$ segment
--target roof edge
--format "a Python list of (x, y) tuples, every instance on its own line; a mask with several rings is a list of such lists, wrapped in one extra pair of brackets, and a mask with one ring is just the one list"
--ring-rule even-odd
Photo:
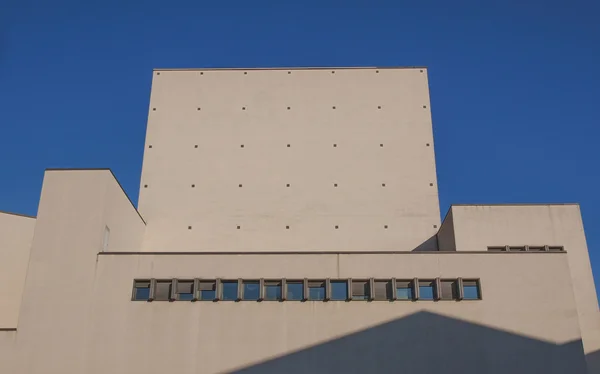
[(501, 203), (483, 204), (475, 203), (473, 204), (452, 204), (451, 203), (450, 208), (456, 206), (560, 206), (571, 205), (580, 206), (580, 204), (578, 203)]
[(27, 218), (35, 219), (38, 217), (30, 215), (29, 215), (13, 212), (6, 211), (0, 210), (0, 214), (4, 214), (16, 216)]
[(133, 203), (131, 199), (122, 186), (118, 179), (110, 168), (46, 168), (45, 171), (109, 171), (112, 176), (135, 211), (144, 224), (145, 226), (147, 223), (141, 215), (137, 208)]
[(352, 67), (324, 66), (298, 66), (296, 67), (221, 67), (217, 68), (213, 67), (199, 68), (153, 68), (153, 71), (224, 71), (263, 70), (329, 70), (333, 69), (340, 70), (378, 69), (420, 69), (427, 69), (427, 66), (360, 66)]

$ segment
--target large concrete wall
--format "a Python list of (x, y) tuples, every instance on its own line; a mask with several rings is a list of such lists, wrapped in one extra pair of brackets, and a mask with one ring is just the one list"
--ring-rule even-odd
[(424, 68), (350, 69), (162, 70), (154, 71), (139, 202), (139, 210), (148, 223), (144, 247), (146, 251), (391, 250), (409, 251), (424, 244), (435, 250), (434, 236), (439, 226), (439, 212), (427, 74)]
[(109, 248), (139, 250), (145, 227), (144, 222), (124, 195), (120, 187), (109, 170), (55, 170), (46, 172), (44, 180), (23, 295), (16, 341), (16, 347), (0, 347), (0, 351), (15, 349), (1, 373), (83, 373), (85, 349), (82, 339), (89, 327), (90, 308), (95, 295), (95, 266), (97, 253), (105, 249), (105, 228), (110, 227)]
[[(85, 282), (89, 295), (68, 286), (62, 293), (60, 303), (40, 284), (27, 290), (28, 294), (42, 295), (36, 314), (32, 312), (17, 340), (22, 366), (13, 367), (20, 373), (162, 373), (175, 370), (179, 373), (332, 373), (397, 372), (399, 366), (412, 373), (462, 372), (467, 373), (586, 373), (585, 363), (566, 253), (491, 254), (443, 253), (438, 252), (394, 254), (201, 255), (102, 254), (96, 259), (89, 246), (80, 250), (87, 253), (75, 266), (90, 277)], [(235, 278), (322, 277), (481, 277), (483, 301), (360, 302), (130, 302), (133, 278), (191, 277), (195, 276)], [(63, 281), (65, 269), (62, 274), (56, 271), (45, 275), (51, 285)], [(1, 371), (11, 362), (0, 362)]]
[[(600, 350), (600, 314), (597, 297), (579, 205), (575, 204), (563, 204), (559, 205), (494, 205), (452, 206), (452, 218), (457, 251), (469, 251), (486, 250), (487, 246), (508, 245), (561, 245), (566, 250), (569, 262), (571, 279), (578, 310), (580, 327), (586, 354), (591, 354)], [(600, 362), (596, 361), (592, 372), (600, 372)]]
[(36, 221), (35, 218), (0, 212), (0, 329), (13, 329), (17, 327), (18, 318), (21, 302), (22, 293), (25, 281), (31, 245)]

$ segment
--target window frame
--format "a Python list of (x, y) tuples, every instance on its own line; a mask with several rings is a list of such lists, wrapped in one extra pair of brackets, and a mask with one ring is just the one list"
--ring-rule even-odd
[[(420, 278), (416, 280), (416, 285), (415, 289), (418, 289), (416, 299), (422, 301), (436, 301), (436, 279), (434, 278), (428, 278), (420, 279)], [(422, 293), (421, 287), (431, 287), (432, 291), (432, 297), (430, 298), (423, 298)], [(424, 284), (429, 282), (430, 286), (425, 286)]]
[[(286, 301), (299, 302), (306, 301), (306, 295), (305, 291), (306, 287), (305, 280), (301, 280), (295, 279), (287, 280), (286, 278), (285, 283), (285, 299)], [(295, 285), (300, 285), (301, 287), (301, 294), (299, 300), (298, 298), (290, 299), (289, 296), (289, 286), (290, 284)]]
[[(372, 289), (373, 293), (371, 297), (375, 301), (394, 301), (394, 296), (396, 292), (395, 283), (392, 279), (376, 278), (373, 281), (373, 285)], [(377, 289), (377, 284), (382, 284), (383, 282), (385, 285), (385, 293), (384, 298), (378, 298)], [(388, 291), (390, 292), (388, 295)], [(389, 291), (388, 289), (389, 286)]]
[[(153, 290), (153, 280), (150, 278), (144, 278), (142, 279), (134, 279), (133, 282), (133, 286), (131, 298), (131, 301), (144, 301), (148, 302), (153, 300), (152, 296)], [(137, 293), (137, 289), (148, 289), (148, 298), (144, 299), (139, 299), (136, 297)], [(148, 283), (148, 287), (137, 287), (135, 286), (139, 283)]]
[[(461, 278), (460, 287), (461, 285), (461, 300), (464, 301), (477, 301), (482, 300), (482, 291), (481, 282), (480, 278)], [(477, 298), (466, 298), (465, 295), (465, 283), (474, 283), (474, 288), (475, 286), (477, 293)], [(471, 284), (470, 287), (473, 287)]]
[[(460, 301), (460, 286), (457, 278), (438, 278), (439, 280), (438, 300), (443, 301)], [(450, 298), (445, 298), (444, 284), (450, 283), (450, 291), (451, 293)]]
[[(173, 279), (166, 279), (162, 278), (160, 279), (153, 279), (153, 297), (152, 301), (173, 301), (172, 295), (173, 287)], [(158, 299), (157, 296), (159, 285), (163, 285), (162, 284), (168, 285), (168, 287), (166, 299)]]
[[(219, 292), (220, 288), (218, 279), (211, 279), (195, 278), (195, 297), (197, 301), (204, 301), (202, 302), (210, 301), (214, 302), (220, 300), (219, 296)], [(214, 288), (214, 296), (212, 299), (206, 298), (202, 298), (202, 291), (209, 291), (207, 290), (203, 290), (202, 284), (211, 284)]]
[[(329, 299), (332, 301), (347, 301), (350, 299), (349, 292), (349, 284), (348, 279), (333, 279), (331, 280), (330, 281), (329, 290), (330, 295)], [(334, 283), (336, 285), (342, 285), (345, 289), (345, 298), (334, 298), (333, 287)]]
[[(171, 291), (171, 299), (175, 301), (196, 301), (196, 283), (194, 279), (183, 278), (181, 279), (174, 279)], [(179, 293), (179, 283), (191, 283), (191, 293)], [(191, 294), (191, 299), (187, 300), (188, 299), (181, 299), (180, 294)]]
[[(360, 278), (356, 279), (350, 279), (350, 297), (352, 301), (370, 301), (371, 299), (372, 284), (371, 279), (367, 278)], [(355, 295), (354, 289), (355, 285), (359, 283), (359, 282), (363, 284), (363, 291), (366, 293), (363, 295)]]
[[(327, 280), (325, 279), (309, 279), (311, 280), (306, 280), (306, 284), (305, 291), (306, 294), (305, 297), (307, 301), (326, 301), (327, 299)], [(310, 293), (311, 288), (316, 288), (318, 287), (311, 287), (311, 283), (318, 283), (316, 282), (321, 282), (322, 286), (318, 288), (322, 288), (323, 290), (323, 298), (321, 299), (312, 299)]]
[[(275, 302), (283, 301), (285, 300), (284, 293), (284, 280), (280, 279), (265, 279), (267, 280), (263, 280), (261, 289), (262, 293), (262, 297), (261, 300), (266, 301), (271, 301), (269, 302), (277, 301)], [(267, 297), (267, 287), (271, 287), (273, 286), (279, 286), (279, 297), (274, 299), (268, 298)]]
[[(241, 300), (241, 284), (240, 279), (235, 280), (231, 279), (221, 279), (219, 283), (220, 288), (219, 291), (220, 292), (218, 301), (230, 301), (237, 302)], [(228, 298), (226, 300), (224, 290), (225, 292), (225, 284), (233, 284), (235, 283), (236, 285), (236, 296), (234, 299)]]
[[(413, 279), (402, 278), (398, 279), (393, 277), (394, 297), (394, 301), (415, 301), (415, 280)], [(398, 288), (406, 289), (410, 290), (410, 298), (398, 298)], [(405, 284), (406, 283), (408, 287), (399, 287), (399, 283), (401, 286)]]

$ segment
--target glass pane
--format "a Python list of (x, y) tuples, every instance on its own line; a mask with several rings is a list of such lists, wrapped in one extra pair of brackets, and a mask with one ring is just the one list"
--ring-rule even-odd
[(357, 281), (353, 280), (352, 283), (352, 299), (355, 300), (367, 300), (369, 295), (369, 282), (367, 281)]
[(347, 282), (345, 281), (332, 281), (330, 282), (331, 288), (331, 299), (334, 300), (347, 300), (348, 298), (347, 287)]
[(454, 281), (441, 281), (441, 299), (446, 300), (450, 300), (457, 299), (458, 297), (456, 290), (456, 282)]
[(309, 287), (309, 300), (324, 300), (325, 296), (325, 287), (320, 286), (318, 287)]
[(243, 300), (258, 300), (260, 295), (260, 291), (259, 282), (244, 282), (243, 285)]
[(238, 296), (238, 282), (236, 281), (230, 281), (228, 282), (224, 282), (222, 283), (223, 295), (223, 300), (230, 301), (234, 300), (233, 301), (237, 300)]
[(193, 293), (181, 293), (179, 294), (178, 295), (178, 299), (184, 301), (189, 301), (193, 299)]
[(413, 299), (412, 288), (410, 287), (404, 286), (402, 287), (398, 287), (397, 290), (397, 299), (402, 300), (409, 300)]
[(433, 286), (430, 282), (427, 282), (423, 284), (421, 282), (419, 285), (419, 298), (423, 300), (432, 300), (434, 299), (434, 295)]
[(164, 301), (169, 300), (171, 291), (171, 287), (172, 283), (169, 281), (167, 282), (157, 282), (156, 286), (155, 295), (155, 300), (162, 301)]
[(479, 294), (477, 285), (464, 285), (463, 290), (463, 298), (467, 300), (475, 300), (479, 299)]
[(144, 288), (136, 288), (135, 291), (135, 297), (134, 295), (135, 300), (148, 300), (150, 295), (150, 288), (148, 287)]
[[(216, 297), (216, 292), (213, 288), (213, 290), (201, 290), (200, 293), (200, 300), (206, 300), (213, 301)], [(237, 291), (236, 289), (236, 293), (237, 295)]]
[(279, 284), (277, 285), (266, 285), (265, 288), (265, 300), (281, 300), (281, 285)]
[(178, 281), (177, 286), (177, 293), (192, 293), (193, 287), (193, 281)]
[(286, 295), (287, 300), (303, 300), (303, 283), (299, 282), (287, 282), (287, 297)]
[(375, 299), (378, 300), (388, 300), (392, 299), (392, 282), (390, 281), (375, 281)]

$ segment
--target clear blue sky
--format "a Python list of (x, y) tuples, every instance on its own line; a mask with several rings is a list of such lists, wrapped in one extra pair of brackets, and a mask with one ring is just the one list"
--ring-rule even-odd
[(111, 167), (133, 201), (137, 201), (152, 69), (162, 67), (381, 66), (428, 66), (431, 91), (441, 205), (444, 213), (451, 203), (580, 202), (593, 266), (600, 282), (600, 151), (597, 145), (600, 135), (600, 1), (563, 0), (509, 1), (469, 1), (461, 2), (435, 1), (252, 1), (54, 1), (0, 0), (0, 210), (35, 215), (45, 167)]

